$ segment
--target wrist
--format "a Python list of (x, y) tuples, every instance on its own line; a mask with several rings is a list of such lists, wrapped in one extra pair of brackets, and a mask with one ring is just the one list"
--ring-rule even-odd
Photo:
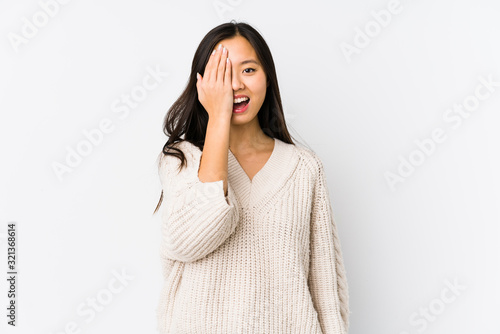
[(211, 117), (209, 116), (207, 127), (226, 127), (230, 125), (231, 119), (230, 117), (219, 116), (215, 117)]

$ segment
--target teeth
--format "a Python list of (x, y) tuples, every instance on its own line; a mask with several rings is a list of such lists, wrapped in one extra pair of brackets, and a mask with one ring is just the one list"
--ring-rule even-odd
[(239, 103), (243, 101), (245, 101), (249, 99), (248, 97), (242, 97), (240, 98), (235, 99), (234, 98), (233, 103)]

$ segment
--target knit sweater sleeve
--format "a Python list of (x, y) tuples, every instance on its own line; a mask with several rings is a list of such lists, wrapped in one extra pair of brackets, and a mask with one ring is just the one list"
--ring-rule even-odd
[(179, 172), (180, 160), (174, 156), (161, 154), (159, 172), (165, 203), (162, 213), (162, 232), (161, 251), (163, 256), (170, 259), (186, 262), (192, 262), (203, 258), (219, 247), (234, 231), (239, 220), (239, 215), (236, 197), (232, 188), (228, 183), (228, 193), (225, 197), (223, 186), (223, 180), (208, 182), (201, 182), (198, 176), (202, 152), (195, 146), (187, 142), (181, 142), (178, 147), (182, 150), (187, 160), (187, 164)]
[(314, 305), (317, 311), (323, 334), (347, 334), (349, 327), (349, 298), (347, 282), (340, 242), (332, 212), (329, 193), (323, 164), (317, 155), (313, 154), (315, 162), (316, 176), (312, 199), (310, 250), (310, 265), (308, 282)]

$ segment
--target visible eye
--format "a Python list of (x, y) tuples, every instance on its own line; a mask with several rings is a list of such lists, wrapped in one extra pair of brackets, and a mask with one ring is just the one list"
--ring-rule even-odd
[[(255, 69), (251, 68), (248, 68), (243, 71), (249, 70), (252, 70), (254, 73)], [(247, 73), (253, 73), (251, 72), (244, 72)]]

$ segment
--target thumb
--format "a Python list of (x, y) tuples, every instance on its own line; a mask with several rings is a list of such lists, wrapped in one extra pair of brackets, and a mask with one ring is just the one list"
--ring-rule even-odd
[(201, 76), (197, 71), (196, 75), (197, 73), (197, 81), (201, 80)]

